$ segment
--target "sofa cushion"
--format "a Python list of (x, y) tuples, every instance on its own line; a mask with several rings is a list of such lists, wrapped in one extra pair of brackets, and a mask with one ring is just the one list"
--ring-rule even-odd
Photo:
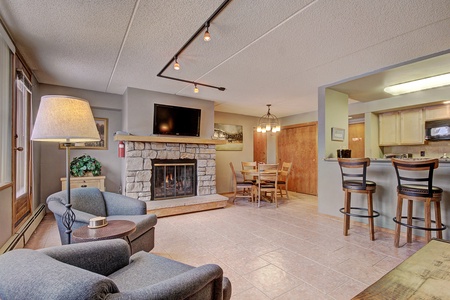
[(71, 190), (71, 202), (74, 209), (78, 210), (97, 216), (102, 216), (106, 217), (106, 207), (104, 199), (102, 193), (99, 189), (95, 188), (79, 188)]
[(126, 220), (133, 221), (136, 225), (136, 231), (129, 236), (130, 241), (134, 240), (149, 230), (156, 225), (157, 221), (157, 219), (156, 215), (152, 214), (149, 215), (119, 215), (109, 216), (108, 215), (107, 220)]
[(173, 277), (193, 269), (193, 267), (185, 264), (162, 257), (141, 251), (131, 256), (129, 265), (109, 275), (109, 277), (114, 281), (121, 291), (129, 291), (155, 284)]
[[(112, 280), (104, 276), (62, 263), (40, 252), (27, 249), (20, 249), (8, 252), (0, 256), (0, 299), (62, 299), (66, 300), (85, 299), (103, 299), (110, 293), (116, 293), (120, 291)], [(31, 266), (40, 266), (38, 267), (29, 267)]]

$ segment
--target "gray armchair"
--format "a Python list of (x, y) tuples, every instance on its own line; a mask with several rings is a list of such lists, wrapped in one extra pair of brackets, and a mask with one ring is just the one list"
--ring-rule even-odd
[(222, 270), (218, 265), (210, 264), (194, 267), (159, 256), (141, 251), (130, 257), (129, 246), (124, 240), (116, 239), (60, 246), (38, 250), (22, 249), (10, 251), (0, 256), (0, 299), (4, 300), (15, 299), (60, 299), (68, 300), (89, 299), (132, 299), (136, 300), (145, 299), (199, 299), (231, 299), (231, 283), (223, 274)]
[[(72, 227), (73, 230), (89, 224), (89, 219), (99, 216), (105, 217), (109, 220), (128, 220), (136, 223), (136, 231), (129, 236), (133, 251), (135, 253), (142, 250), (147, 252), (154, 248), (154, 227), (157, 222), (156, 215), (152, 214), (146, 215), (146, 203), (140, 200), (135, 199), (118, 194), (106, 192), (102, 192), (96, 188), (77, 188), (71, 190), (71, 199), (72, 209), (77, 217)], [(47, 206), (54, 214), (58, 226), (61, 242), (64, 245), (68, 243), (68, 237), (62, 221), (62, 216), (66, 210), (65, 205), (67, 202), (67, 191), (62, 191), (51, 195), (47, 199)]]

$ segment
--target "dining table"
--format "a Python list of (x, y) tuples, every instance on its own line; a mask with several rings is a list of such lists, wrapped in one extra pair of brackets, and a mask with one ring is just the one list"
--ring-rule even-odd
[[(256, 169), (244, 169), (246, 170), (241, 170), (241, 174), (243, 174), (245, 178), (246, 177), (253, 177), (255, 184), (254, 184), (257, 191), (255, 194), (256, 198), (257, 200), (258, 198), (259, 193), (258, 188), (258, 181), (261, 174), (266, 175), (276, 174), (278, 172), (274, 170), (265, 170), (260, 172)], [(263, 195), (262, 195), (260, 200), (266, 201), (268, 202), (272, 202), (272, 199)]]

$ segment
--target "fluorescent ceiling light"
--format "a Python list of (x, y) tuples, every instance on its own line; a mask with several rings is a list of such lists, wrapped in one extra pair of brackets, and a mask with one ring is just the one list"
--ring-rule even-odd
[(423, 90), (439, 87), (447, 85), (450, 85), (450, 73), (440, 75), (408, 82), (390, 86), (385, 88), (384, 91), (393, 95), (397, 95), (409, 93), (418, 91)]

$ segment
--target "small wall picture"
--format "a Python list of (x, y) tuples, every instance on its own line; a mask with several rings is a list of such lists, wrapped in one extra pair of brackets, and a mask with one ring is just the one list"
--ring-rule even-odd
[[(103, 150), (107, 150), (108, 148), (108, 119), (106, 118), (100, 118), (94, 117), (97, 129), (99, 133), (100, 139), (101, 140), (96, 142), (74, 143), (76, 144), (70, 148), (72, 149), (84, 149)], [(61, 145), (60, 143), (59, 148), (60, 149), (65, 149), (65, 148), (62, 143)]]
[(332, 127), (331, 130), (331, 140), (334, 141), (344, 141), (345, 133), (345, 129), (338, 128)]
[(234, 125), (215, 123), (214, 126), (214, 134), (212, 138), (215, 139), (226, 140), (228, 143), (221, 145), (216, 145), (216, 151), (243, 151), (243, 125)]

